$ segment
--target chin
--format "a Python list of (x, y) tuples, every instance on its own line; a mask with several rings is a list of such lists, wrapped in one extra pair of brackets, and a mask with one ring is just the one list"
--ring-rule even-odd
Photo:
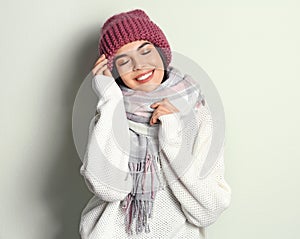
[(159, 87), (159, 83), (158, 85), (152, 85), (146, 86), (146, 85), (142, 87), (140, 87), (140, 90), (147, 92), (150, 92), (158, 88)]

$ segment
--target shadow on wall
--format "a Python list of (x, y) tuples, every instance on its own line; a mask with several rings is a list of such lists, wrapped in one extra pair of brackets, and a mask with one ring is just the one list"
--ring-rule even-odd
[(93, 195), (88, 191), (83, 178), (80, 173), (81, 161), (74, 144), (72, 132), (72, 114), (73, 104), (78, 90), (82, 82), (90, 71), (93, 64), (97, 57), (97, 53), (98, 29), (91, 29), (93, 30), (82, 47), (78, 52), (78, 57), (69, 60), (74, 60), (74, 67), (66, 77), (67, 72), (60, 74), (65, 76), (64, 79), (59, 79), (69, 84), (63, 84), (66, 88), (64, 92), (64, 102), (61, 102), (60, 111), (62, 122), (53, 122), (64, 132), (60, 133), (66, 138), (60, 140), (66, 144), (62, 144), (56, 151), (51, 153), (55, 156), (53, 167), (48, 170), (49, 174), (45, 176), (45, 182), (43, 194), (44, 199), (50, 213), (58, 228), (55, 239), (75, 239), (80, 238), (79, 231), (79, 224), (82, 210)]

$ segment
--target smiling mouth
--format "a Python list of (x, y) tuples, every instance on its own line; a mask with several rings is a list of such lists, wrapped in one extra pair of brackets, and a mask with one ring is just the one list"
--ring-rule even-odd
[(150, 70), (152, 71), (145, 73), (141, 75), (138, 76), (140, 77), (134, 78), (141, 83), (144, 83), (150, 80), (152, 77), (154, 73), (154, 70)]

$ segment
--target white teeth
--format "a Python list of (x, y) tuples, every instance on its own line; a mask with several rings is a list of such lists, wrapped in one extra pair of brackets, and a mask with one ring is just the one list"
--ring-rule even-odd
[(137, 80), (143, 80), (147, 78), (151, 75), (152, 75), (153, 72), (149, 72), (151, 73), (146, 74), (141, 77), (137, 78)]

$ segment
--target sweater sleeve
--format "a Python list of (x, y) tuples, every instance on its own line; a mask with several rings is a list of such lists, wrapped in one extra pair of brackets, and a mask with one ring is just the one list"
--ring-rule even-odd
[[(224, 178), (224, 143), (217, 160), (212, 169), (204, 178), (200, 178), (200, 172), (206, 158), (211, 142), (213, 129), (211, 116), (207, 104), (201, 105), (197, 113), (197, 124), (192, 123), (189, 125), (182, 122), (180, 113), (169, 114), (160, 116), (161, 126), (159, 133), (160, 150), (164, 157), (161, 157), (161, 163), (167, 182), (175, 196), (180, 203), (183, 212), (189, 222), (199, 227), (205, 227), (210, 225), (215, 222), (222, 212), (229, 206), (231, 198), (231, 189)], [(190, 140), (194, 130), (195, 132), (195, 140)], [(193, 129), (190, 131), (184, 131), (189, 128)], [(188, 135), (184, 132), (190, 132)], [(197, 130), (194, 129), (196, 126)]]
[[(90, 130), (84, 158), (80, 170), (81, 175), (83, 176), (89, 190), (104, 201), (114, 201), (123, 200), (131, 190), (132, 184), (132, 179), (128, 167), (128, 163), (130, 144), (130, 139), (128, 123), (126, 117), (122, 93), (112, 77), (101, 75), (96, 75), (92, 80), (92, 88), (98, 97), (97, 108), (97, 115), (93, 118), (90, 124)], [(93, 120), (99, 116), (95, 124)]]

